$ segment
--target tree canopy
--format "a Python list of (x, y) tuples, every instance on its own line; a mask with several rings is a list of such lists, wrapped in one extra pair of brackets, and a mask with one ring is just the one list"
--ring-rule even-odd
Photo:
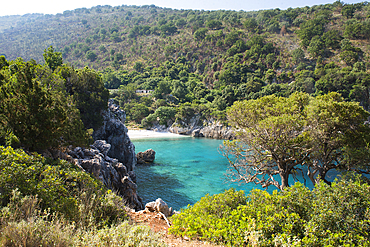
[(77, 70), (59, 63), (61, 58), (59, 53), (55, 53), (51, 46), (45, 53), (46, 66), (39, 65), (33, 60), (25, 62), (20, 57), (14, 61), (8, 61), (1, 55), (0, 60), (0, 138), (0, 142), (7, 145), (20, 146), (32, 151), (69, 145), (87, 145), (90, 138), (86, 130), (90, 128), (98, 128), (101, 123), (100, 112), (107, 108), (108, 92), (104, 87), (99, 74), (89, 69)]
[(1, 83), (0, 88), (0, 136), (9, 144), (18, 144), (30, 150), (36, 150), (72, 144), (75, 145), (85, 145), (88, 139), (81, 121), (79, 112), (76, 108), (71, 97), (65, 94), (63, 79), (54, 74), (48, 67), (43, 67), (32, 62), (25, 62), (20, 59), (9, 63), (9, 67), (4, 66), (0, 72), (4, 78)]
[[(273, 185), (280, 189), (289, 186), (289, 177), (308, 171), (308, 175), (314, 184), (320, 179), (327, 181), (325, 176), (330, 169), (341, 168), (349, 170), (354, 169), (359, 161), (363, 164), (368, 164), (369, 151), (367, 147), (370, 135), (370, 128), (364, 124), (369, 114), (358, 103), (350, 102), (345, 102), (339, 94), (332, 93), (314, 98), (305, 93), (296, 92), (289, 97), (266, 96), (255, 100), (249, 100), (237, 102), (227, 111), (228, 121), (235, 131), (237, 136), (237, 140), (224, 142), (223, 153), (228, 159), (232, 168), (231, 178), (235, 181), (253, 182), (266, 187)], [(362, 150), (360, 155), (355, 155), (357, 150)], [(280, 181), (275, 177), (280, 175)]]

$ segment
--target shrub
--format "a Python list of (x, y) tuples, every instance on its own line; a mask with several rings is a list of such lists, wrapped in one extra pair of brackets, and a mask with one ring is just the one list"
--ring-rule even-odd
[(168, 232), (176, 235), (185, 236), (192, 238), (197, 238), (214, 242), (224, 242), (225, 238), (232, 234), (233, 229), (231, 225), (227, 225), (230, 215), (234, 213), (238, 206), (246, 203), (246, 198), (243, 191), (235, 191), (234, 189), (230, 189), (221, 194), (213, 195), (214, 196), (207, 195), (195, 204), (193, 206), (189, 206), (179, 214), (172, 216), (172, 225)]
[[(94, 224), (86, 226), (82, 226), (76, 222), (67, 221), (61, 215), (55, 214), (50, 214), (49, 211), (42, 211), (38, 206), (39, 198), (32, 196), (21, 197), (20, 191), (14, 191), (11, 201), (7, 207), (3, 207), (0, 213), (0, 242), (1, 246), (9, 246), (13, 247), (22, 246), (61, 246), (133, 246), (164, 246), (164, 242), (160, 240), (159, 236), (151, 232), (149, 227), (129, 225), (127, 221), (120, 221), (115, 224), (106, 224), (105, 227), (101, 228)], [(109, 199), (104, 205), (109, 207)], [(112, 213), (119, 215), (113, 209)], [(110, 206), (115, 209), (115, 204)]]
[(28, 196), (37, 196), (39, 199), (40, 209), (46, 210), (63, 215), (66, 219), (75, 221), (82, 225), (96, 224), (101, 225), (110, 224), (125, 218), (124, 204), (121, 198), (110, 191), (106, 191), (105, 187), (97, 180), (91, 177), (89, 174), (70, 164), (65, 161), (49, 161), (37, 154), (28, 155), (22, 150), (15, 150), (10, 147), (5, 148), (0, 145), (0, 189), (1, 191), (0, 198), (2, 206), (6, 206), (12, 202), (14, 195), (13, 191), (18, 190), (21, 195)]
[(251, 191), (247, 198), (239, 192), (231, 190), (219, 195), (207, 196), (203, 198), (193, 206), (189, 206), (179, 214), (172, 217), (173, 224), (169, 230), (172, 234), (206, 240), (231, 246), (360, 246), (370, 246), (370, 200), (368, 196), (370, 185), (363, 183), (358, 179), (348, 180), (335, 181), (331, 186), (321, 182), (311, 191), (299, 183), (280, 192), (275, 191), (271, 194), (265, 191), (257, 190)]
[(85, 232), (85, 234), (81, 235), (79, 239), (76, 244), (76, 246), (83, 246), (87, 247), (100, 246), (127, 246), (131, 247), (142, 246), (166, 246), (159, 236), (151, 232), (150, 228), (145, 226), (135, 226), (131, 225), (130, 226), (128, 222), (124, 222), (119, 225), (105, 228), (99, 230), (95, 229)]
[(21, 150), (14, 150), (10, 147), (6, 148), (0, 146), (0, 186), (2, 205), (0, 209), (0, 246), (24, 246), (36, 247), (41, 246), (133, 246), (165, 246), (158, 236), (151, 232), (148, 227), (130, 225), (126, 220), (126, 212), (123, 200), (112, 192), (104, 190), (101, 184), (82, 171), (65, 162), (60, 161), (53, 163), (46, 160), (37, 154), (29, 155)]
[(176, 109), (172, 107), (164, 106), (160, 106), (154, 113), (149, 115), (141, 121), (142, 126), (146, 127), (150, 127), (151, 126), (156, 122), (157, 122), (161, 125), (164, 125), (169, 126), (175, 119)]
[(40, 218), (32, 218), (27, 221), (23, 220), (19, 222), (10, 222), (7, 226), (2, 229), (1, 238), (1, 242), (2, 246), (16, 247), (21, 246), (37, 247), (42, 246), (73, 246), (73, 240), (74, 230), (72, 225), (63, 225), (63, 223), (58, 221), (47, 221)]

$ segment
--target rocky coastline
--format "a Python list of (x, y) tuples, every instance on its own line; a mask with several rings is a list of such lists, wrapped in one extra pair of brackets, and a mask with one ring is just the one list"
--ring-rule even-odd
[(126, 117), (125, 112), (118, 107), (111, 99), (108, 103), (108, 109), (102, 112), (103, 119), (103, 123), (101, 127), (93, 132), (94, 143), (88, 148), (77, 147), (73, 149), (70, 147), (63, 152), (60, 150), (53, 150), (45, 151), (44, 155), (56, 159), (64, 159), (77, 166), (81, 169), (91, 174), (98, 179), (109, 189), (115, 192), (123, 198), (129, 207), (136, 210), (141, 210), (145, 208), (141, 198), (137, 194), (136, 176), (134, 170), (137, 163), (134, 145), (127, 134), (128, 130), (124, 124)]
[(137, 193), (136, 177), (134, 171), (128, 171), (127, 167), (116, 158), (111, 158), (108, 154), (111, 149), (111, 145), (104, 140), (97, 140), (88, 148), (75, 147), (75, 149), (66, 151), (65, 159), (79, 167), (81, 169), (93, 175), (97, 179), (98, 179), (109, 189), (115, 192), (123, 198), (124, 198), (128, 206), (136, 210), (140, 210), (144, 208), (142, 200)]
[[(102, 112), (103, 120), (102, 126), (93, 132), (94, 143), (88, 148), (77, 147), (73, 149), (69, 148), (65, 152), (57, 151), (52, 151), (49, 156), (64, 159), (74, 164), (83, 170), (91, 174), (98, 179), (109, 189), (115, 192), (126, 200), (127, 206), (137, 211), (145, 209), (142, 199), (137, 193), (135, 169), (137, 164), (149, 163), (154, 161), (155, 157), (155, 151), (151, 150), (141, 153), (135, 154), (135, 147), (128, 135), (128, 130), (125, 125), (126, 115), (124, 111), (114, 104), (113, 100), (109, 100), (108, 105), (108, 109)], [(217, 139), (233, 139), (234, 135), (229, 127), (225, 127), (221, 123), (212, 120), (206, 121), (201, 121), (196, 116), (188, 121), (176, 122), (169, 127), (157, 125), (150, 129), (159, 132), (168, 132), (183, 135), (189, 135), (195, 137), (203, 137)]]
[(188, 135), (194, 137), (202, 137), (214, 139), (218, 139), (231, 140), (235, 138), (235, 136), (231, 128), (232, 127), (225, 126), (221, 123), (213, 119), (201, 121), (197, 115), (189, 120), (175, 122), (175, 123), (171, 124), (167, 127), (163, 125), (159, 125), (157, 124), (153, 126), (150, 130), (161, 132), (168, 132), (176, 134), (184, 135)]

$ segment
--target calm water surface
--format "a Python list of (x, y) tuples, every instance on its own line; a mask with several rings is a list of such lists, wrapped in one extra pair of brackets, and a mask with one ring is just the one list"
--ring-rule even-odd
[[(138, 192), (145, 203), (161, 198), (171, 207), (177, 210), (185, 207), (189, 204), (193, 204), (207, 194), (211, 195), (223, 192), (225, 189), (234, 188), (238, 190), (243, 190), (247, 193), (254, 188), (263, 189), (262, 187), (254, 184), (245, 184), (231, 183), (226, 180), (225, 173), (228, 168), (228, 160), (219, 153), (219, 147), (222, 143), (222, 140), (218, 140), (203, 138), (184, 137), (136, 139), (132, 140), (136, 148), (136, 152), (142, 152), (150, 148), (156, 151), (156, 158), (154, 164), (137, 165), (136, 169)], [(327, 178), (332, 181), (336, 173), (332, 171)], [(312, 184), (306, 176), (306, 186), (313, 188)], [(276, 188), (271, 185), (267, 191), (271, 192)], [(297, 178), (302, 182), (304, 181), (301, 176)], [(293, 178), (290, 178), (290, 184), (294, 183)]]
[(262, 188), (252, 184), (245, 184), (240, 186), (236, 183), (231, 183), (227, 181), (224, 174), (228, 168), (228, 164), (227, 159), (220, 154), (218, 149), (222, 142), (221, 140), (208, 139), (204, 138), (181, 137), (177, 138), (136, 139), (132, 140), (136, 148), (136, 152), (142, 152), (150, 148), (156, 151), (156, 158), (154, 164), (138, 165), (136, 168), (138, 192), (143, 199), (145, 203), (152, 201), (160, 197), (172, 207), (177, 210), (186, 206), (194, 203), (207, 194), (211, 195), (222, 192), (226, 189), (233, 187), (239, 190), (243, 190), (248, 191), (254, 188)]

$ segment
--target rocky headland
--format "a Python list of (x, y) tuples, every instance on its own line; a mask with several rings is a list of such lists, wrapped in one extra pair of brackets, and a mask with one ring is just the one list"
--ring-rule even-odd
[(129, 173), (134, 170), (136, 164), (135, 147), (127, 134), (128, 130), (124, 124), (126, 119), (126, 115), (124, 111), (114, 104), (113, 100), (110, 99), (108, 103), (108, 109), (102, 112), (103, 120), (103, 125), (98, 129), (94, 131), (93, 136), (94, 140), (104, 140), (111, 145), (111, 149), (108, 151), (107, 155), (114, 158), (118, 159), (119, 162), (123, 163)]
[(122, 110), (110, 100), (108, 104), (108, 109), (102, 112), (103, 120), (102, 126), (93, 133), (94, 143), (88, 148), (77, 147), (73, 149), (71, 147), (64, 152), (56, 150), (50, 152), (46, 156), (57, 158), (64, 159), (74, 164), (83, 170), (91, 174), (96, 178), (102, 181), (105, 186), (124, 198), (128, 206), (133, 209), (138, 210), (144, 209), (144, 205), (141, 198), (137, 194), (136, 176), (134, 170), (137, 163), (135, 152), (135, 147), (127, 134), (128, 130), (124, 124), (126, 117), (125, 112)]

